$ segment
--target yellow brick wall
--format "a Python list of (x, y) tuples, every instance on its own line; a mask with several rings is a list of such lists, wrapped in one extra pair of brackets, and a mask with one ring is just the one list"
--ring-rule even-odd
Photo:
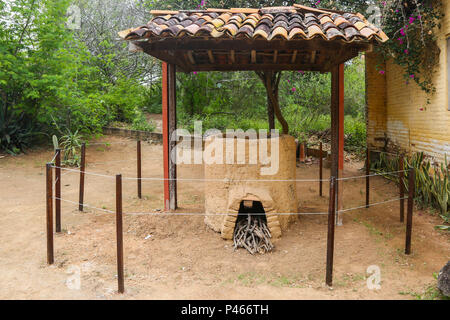
[[(367, 76), (368, 136), (369, 146), (380, 147), (380, 143), (376, 143), (375, 139), (385, 134), (391, 144), (409, 152), (422, 151), (443, 161), (445, 153), (450, 159), (450, 111), (448, 111), (447, 62), (447, 48), (446, 39), (450, 34), (450, 3), (444, 2), (445, 17), (442, 22), (442, 28), (439, 35), (438, 45), (441, 50), (439, 58), (439, 64), (435, 69), (433, 81), (437, 92), (431, 96), (430, 104), (427, 104), (427, 95), (411, 80), (407, 85), (403, 76), (404, 72), (399, 66), (390, 61), (386, 63), (386, 73), (384, 77), (373, 70), (376, 57), (368, 55), (366, 60)], [(381, 100), (384, 95), (386, 103), (384, 109), (381, 105)], [(384, 82), (386, 90), (380, 89)]]
[(378, 71), (376, 67), (379, 62), (374, 54), (366, 54), (365, 58), (366, 64), (366, 101), (368, 110), (367, 115), (367, 130), (368, 146), (371, 148), (382, 148), (384, 144), (383, 140), (385, 136), (386, 132), (386, 77), (379, 72), (379, 70), (385, 70), (385, 66), (381, 64)]

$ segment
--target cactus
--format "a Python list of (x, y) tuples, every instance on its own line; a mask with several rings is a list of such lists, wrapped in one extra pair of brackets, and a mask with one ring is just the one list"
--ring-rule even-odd
[(55, 152), (57, 148), (58, 150), (59, 148), (59, 144), (58, 139), (56, 135), (53, 135), (52, 138), (53, 145), (54, 147)]

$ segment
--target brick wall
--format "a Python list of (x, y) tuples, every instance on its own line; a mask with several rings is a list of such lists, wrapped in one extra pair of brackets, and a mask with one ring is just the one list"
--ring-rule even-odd
[(388, 60), (385, 67), (386, 73), (384, 77), (375, 70), (376, 57), (367, 54), (366, 63), (367, 102), (368, 110), (368, 144), (372, 147), (382, 147), (381, 143), (376, 140), (384, 135), (388, 138), (390, 149), (398, 147), (409, 152), (422, 151), (442, 161), (445, 154), (450, 157), (450, 111), (448, 111), (447, 62), (447, 48), (446, 39), (450, 34), (450, 4), (446, 3), (444, 7), (446, 15), (444, 19), (437, 44), (441, 50), (439, 58), (439, 64), (435, 69), (433, 81), (437, 91), (430, 99), (431, 104), (427, 104), (427, 95), (411, 80), (407, 85), (403, 75), (403, 70), (397, 65)]

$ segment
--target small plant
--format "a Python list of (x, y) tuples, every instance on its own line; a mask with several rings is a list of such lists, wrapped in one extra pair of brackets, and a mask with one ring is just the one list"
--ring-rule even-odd
[(32, 121), (25, 116), (25, 113), (17, 114), (10, 110), (4, 107), (0, 107), (0, 149), (12, 155), (15, 155), (24, 151), (25, 148), (29, 147), (34, 136), (39, 133), (34, 132), (34, 127)]
[(54, 124), (61, 136), (59, 140), (55, 135), (52, 137), (53, 143), (55, 149), (61, 146), (63, 151), (63, 155), (62, 164), (72, 166), (80, 166), (80, 152), (83, 139), (82, 135), (80, 134), (78, 130), (72, 131), (67, 127), (64, 132), (54, 121)]
[[(450, 206), (450, 173), (448, 167), (448, 162), (446, 156), (443, 163), (437, 164), (433, 164), (430, 160), (426, 159), (423, 152), (417, 153), (410, 157), (405, 157), (403, 167), (406, 168), (413, 168), (415, 172), (415, 200), (417, 204), (423, 208), (429, 207), (439, 210), (443, 219), (445, 224), (449, 223), (450, 214), (449, 210)], [(378, 161), (374, 162), (371, 167), (372, 170), (380, 173), (397, 171), (399, 167), (398, 165), (399, 159), (395, 157), (390, 159), (383, 153), (381, 153)], [(409, 172), (406, 170), (404, 182), (405, 190), (408, 190), (408, 178)], [(398, 176), (385, 175), (385, 177), (399, 183)], [(442, 225), (436, 227), (442, 230), (450, 230), (450, 226)]]

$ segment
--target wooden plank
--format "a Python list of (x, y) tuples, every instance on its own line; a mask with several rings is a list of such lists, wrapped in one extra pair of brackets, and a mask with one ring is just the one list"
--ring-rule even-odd
[(176, 139), (174, 135), (177, 126), (176, 109), (176, 66), (172, 64), (168, 64), (168, 119), (169, 155), (169, 200), (170, 198), (169, 207), (170, 210), (175, 210), (177, 207), (177, 170), (175, 155), (173, 151), (176, 146)]
[(273, 63), (276, 64), (277, 62), (278, 54), (278, 50), (275, 50), (273, 54)]
[(260, 64), (257, 63), (253, 64), (228, 64), (212, 65), (208, 64), (196, 65), (195, 68), (191, 68), (184, 71), (244, 71), (267, 70), (272, 71), (285, 70), (289, 70), (296, 71), (294, 70), (316, 71), (320, 71), (322, 70), (321, 66), (317, 65), (293, 64)]
[(364, 51), (368, 48), (369, 44), (365, 43), (352, 43), (348, 44), (339, 42), (327, 41), (322, 39), (302, 40), (293, 40), (289, 41), (283, 40), (275, 40), (269, 41), (263, 40), (241, 39), (188, 39), (190, 40), (175, 38), (163, 38), (165, 39), (141, 42), (136, 41), (135, 44), (143, 48), (145, 52), (150, 53), (154, 51), (172, 50), (179, 51), (200, 50), (205, 51), (209, 50), (242, 51), (249, 51), (253, 50), (260, 51), (268, 51), (272, 52), (275, 50), (283, 51), (288, 50), (317, 51), (326, 52), (335, 52), (341, 49), (348, 51), (352, 49), (356, 49), (360, 51)]
[(163, 165), (164, 187), (164, 207), (166, 211), (169, 210), (170, 206), (169, 175), (169, 116), (168, 114), (169, 110), (168, 101), (169, 103), (168, 94), (168, 64), (164, 62), (162, 64), (162, 112), (163, 124), (162, 128), (163, 134)]

